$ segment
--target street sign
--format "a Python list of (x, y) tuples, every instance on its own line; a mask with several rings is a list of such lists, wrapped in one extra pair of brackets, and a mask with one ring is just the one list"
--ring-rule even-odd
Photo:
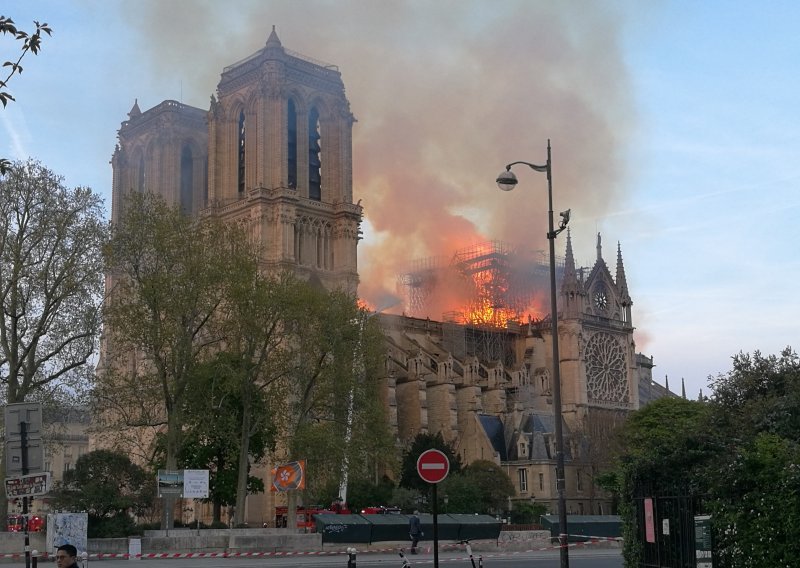
[(50, 488), (50, 472), (41, 473), (11, 478), (5, 480), (7, 498), (27, 497), (44, 495), (48, 493)]
[(192, 470), (188, 469), (183, 471), (183, 498), (209, 498), (209, 470)]
[(157, 474), (158, 490), (158, 496), (161, 497), (166, 496), (181, 497), (183, 493), (184, 483), (183, 474), (183, 470), (158, 470)]
[(435, 484), (440, 482), (445, 479), (449, 472), (450, 465), (447, 456), (441, 451), (434, 449), (430, 449), (423, 452), (419, 457), (417, 461), (417, 471), (421, 479), (429, 483)]
[(40, 403), (13, 403), (5, 406), (4, 413), (5, 435), (6, 476), (10, 477), (43, 472), (43, 448), (41, 439), (42, 421), (42, 409)]

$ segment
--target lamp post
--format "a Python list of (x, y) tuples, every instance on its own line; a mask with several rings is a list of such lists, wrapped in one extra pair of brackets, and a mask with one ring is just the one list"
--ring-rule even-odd
[(560, 213), (561, 219), (558, 229), (554, 228), (553, 209), (551, 155), (550, 139), (548, 140), (546, 164), (542, 166), (522, 161), (512, 162), (506, 166), (506, 171), (502, 172), (496, 180), (499, 188), (504, 191), (511, 191), (517, 185), (517, 178), (510, 168), (518, 164), (525, 165), (538, 172), (543, 172), (547, 174), (549, 208), (548, 213), (549, 229), (547, 235), (549, 242), (549, 254), (552, 340), (553, 374), (553, 399), (556, 443), (556, 482), (558, 502), (560, 555), (561, 568), (569, 568), (567, 540), (567, 517), (565, 487), (564, 445), (562, 421), (560, 366), (555, 262), (555, 239), (566, 227), (570, 217), (570, 209)]

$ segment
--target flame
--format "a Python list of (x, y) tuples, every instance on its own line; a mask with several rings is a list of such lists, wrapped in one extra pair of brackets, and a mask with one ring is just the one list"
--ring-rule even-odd
[(441, 308), (445, 320), (457, 323), (497, 329), (507, 328), (510, 323), (541, 319), (545, 313), (545, 292), (542, 280), (537, 280), (535, 267), (540, 266), (533, 257), (521, 253), (504, 243), (496, 241), (477, 244), (455, 252), (450, 266), (436, 270), (435, 276), (429, 266), (411, 273), (409, 280), (417, 290), (424, 290), (428, 293), (419, 296), (426, 304), (420, 309), (429, 311), (433, 308)]

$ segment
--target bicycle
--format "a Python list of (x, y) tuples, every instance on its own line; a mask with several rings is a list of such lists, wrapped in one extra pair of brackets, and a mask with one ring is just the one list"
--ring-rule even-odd
[(407, 568), (411, 566), (411, 565), (404, 553), (404, 549), (400, 548), (399, 552), (399, 556), (401, 557), (403, 563), (402, 564), (402, 568)]
[(458, 544), (464, 544), (472, 566), (472, 568), (483, 568), (482, 556), (478, 556), (478, 563), (476, 567), (476, 565), (471, 546), (469, 540), (463, 540)]

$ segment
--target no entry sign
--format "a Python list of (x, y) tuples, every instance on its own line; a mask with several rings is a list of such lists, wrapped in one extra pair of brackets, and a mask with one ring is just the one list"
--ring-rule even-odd
[(434, 449), (430, 449), (423, 452), (419, 457), (417, 461), (417, 470), (421, 479), (432, 484), (438, 483), (445, 479), (449, 472), (449, 461), (446, 455), (441, 451)]

